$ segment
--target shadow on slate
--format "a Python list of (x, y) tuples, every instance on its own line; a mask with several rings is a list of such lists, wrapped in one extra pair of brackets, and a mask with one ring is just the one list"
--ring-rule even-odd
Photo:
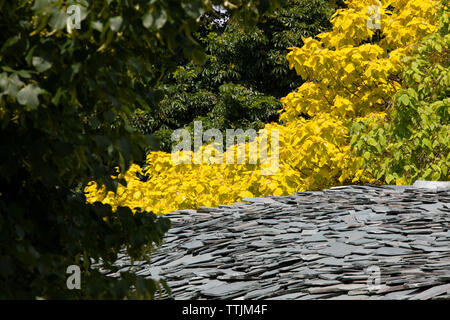
[[(172, 291), (171, 297), (165, 294), (163, 298), (186, 299), (356, 299), (450, 299), (450, 182), (435, 182), (417, 181), (413, 186), (349, 186), (335, 187), (318, 192), (304, 192), (289, 196), (262, 198), (244, 198), (242, 203), (221, 206), (217, 208), (201, 207), (197, 210), (181, 210), (167, 214), (173, 226), (166, 235), (165, 242), (159, 250), (152, 255), (150, 263), (142, 261), (132, 265), (124, 251), (116, 263), (124, 270), (132, 269), (139, 275), (166, 280)], [(110, 276), (121, 276), (117, 273)]]

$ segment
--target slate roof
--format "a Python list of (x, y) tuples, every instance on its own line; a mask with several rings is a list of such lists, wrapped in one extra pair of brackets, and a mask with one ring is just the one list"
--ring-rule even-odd
[[(202, 207), (197, 210), (183, 210), (167, 214), (172, 222), (172, 227), (166, 235), (165, 242), (160, 249), (152, 255), (150, 264), (141, 261), (133, 267), (137, 274), (155, 278), (165, 278), (172, 290), (172, 298), (179, 299), (421, 299), (450, 299), (450, 183), (437, 183), (417, 182), (412, 186), (350, 186), (336, 187), (317, 192), (304, 192), (289, 196), (262, 198), (244, 198), (246, 202), (219, 206), (219, 208)], [(129, 268), (129, 262), (124, 254), (119, 262), (125, 269)]]

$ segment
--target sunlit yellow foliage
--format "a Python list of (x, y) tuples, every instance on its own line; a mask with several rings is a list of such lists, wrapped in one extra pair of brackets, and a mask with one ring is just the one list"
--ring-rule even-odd
[[(210, 164), (211, 159), (201, 164), (173, 164), (170, 153), (154, 152), (147, 156), (148, 167), (145, 173), (135, 164), (122, 177), (129, 183), (126, 187), (119, 185), (117, 194), (106, 192), (104, 187), (98, 188), (94, 181), (86, 189), (88, 202), (102, 201), (115, 207), (119, 205), (151, 211), (161, 214), (179, 209), (230, 204), (248, 196), (284, 195), (307, 190), (315, 190), (342, 183), (371, 181), (370, 171), (360, 170), (362, 159), (355, 157), (350, 150), (348, 128), (353, 121), (383, 121), (388, 100), (401, 86), (396, 76), (402, 69), (402, 59), (422, 37), (437, 31), (436, 13), (441, 1), (423, 0), (398, 0), (386, 1), (348, 0), (348, 9), (340, 9), (332, 17), (333, 29), (314, 38), (303, 39), (304, 45), (300, 48), (291, 48), (287, 57), (289, 64), (306, 82), (282, 99), (283, 107), (280, 117), (282, 124), (267, 124), (265, 130), (269, 132), (274, 129), (279, 130), (279, 166), (273, 175), (261, 174), (265, 164), (249, 164), (247, 151), (245, 164)], [(237, 148), (248, 150), (251, 144), (260, 143), (261, 136), (253, 141), (234, 147), (223, 154), (224, 159)], [(149, 175), (148, 181), (142, 182), (136, 176), (136, 172)], [(380, 5), (379, 20), (373, 18), (375, 10), (373, 5)], [(202, 146), (203, 152), (212, 149), (214, 145)], [(194, 152), (182, 155), (194, 159)], [(380, 29), (372, 28), (378, 21)]]

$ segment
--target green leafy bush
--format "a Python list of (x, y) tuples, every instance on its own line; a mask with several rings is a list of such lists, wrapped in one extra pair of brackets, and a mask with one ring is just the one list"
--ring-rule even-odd
[(413, 55), (405, 60), (406, 66), (402, 76), (402, 87), (393, 98), (393, 102), (387, 110), (387, 121), (383, 123), (355, 123), (352, 128), (352, 148), (365, 158), (366, 164), (365, 168), (371, 171), (377, 180), (385, 181), (389, 184), (394, 183), (412, 183), (416, 180), (449, 180), (450, 176), (450, 118), (449, 114), (450, 106), (450, 49), (449, 18), (448, 11), (444, 11), (441, 16), (439, 32), (427, 38), (417, 46)]
[[(170, 60), (152, 55), (159, 50), (185, 53), (188, 59), (200, 60), (204, 49), (190, 36), (198, 27), (197, 19), (206, 10), (212, 10), (211, 2), (195, 1), (112, 1), (17, 0), (0, 2), (0, 152), (2, 156), (0, 162), (0, 299), (69, 298), (153, 298), (161, 284), (124, 271), (119, 279), (104, 276), (90, 267), (92, 262), (102, 260), (106, 269), (118, 270), (111, 265), (116, 259), (119, 251), (125, 247), (132, 259), (146, 259), (149, 252), (160, 244), (171, 223), (165, 218), (157, 218), (153, 213), (141, 211), (134, 215), (129, 208), (120, 208), (114, 213), (110, 206), (100, 204), (88, 205), (84, 195), (79, 191), (91, 180), (100, 181), (113, 191), (122, 180), (111, 178), (112, 168), (118, 167), (124, 173), (132, 163), (143, 159), (143, 151), (150, 140), (131, 127), (131, 119), (137, 105), (147, 110), (158, 96), (158, 91), (152, 89), (162, 66), (170, 66)], [(66, 267), (74, 264), (83, 265), (81, 290), (67, 290), (66, 285)], [(242, 8), (242, 2), (234, 1), (238, 9), (233, 12), (246, 21), (258, 19), (258, 10), (262, 12), (272, 6), (253, 5)], [(67, 6), (78, 4), (81, 12), (81, 29), (66, 30)], [(249, 11), (256, 13), (246, 20)], [(217, 5), (224, 1), (212, 1)]]

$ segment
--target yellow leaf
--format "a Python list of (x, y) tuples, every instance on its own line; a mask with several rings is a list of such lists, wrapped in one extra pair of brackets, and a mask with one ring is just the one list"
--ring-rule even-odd
[(195, 188), (195, 190), (198, 192), (196, 193), (200, 193), (204, 191), (204, 189), (203, 185), (197, 185)]
[(349, 74), (355, 70), (355, 68), (353, 64), (351, 63), (349, 63), (344, 69), (346, 72), (347, 73)]
[(253, 194), (249, 191), (243, 191), (238, 195), (242, 198), (247, 197), (253, 197)]

